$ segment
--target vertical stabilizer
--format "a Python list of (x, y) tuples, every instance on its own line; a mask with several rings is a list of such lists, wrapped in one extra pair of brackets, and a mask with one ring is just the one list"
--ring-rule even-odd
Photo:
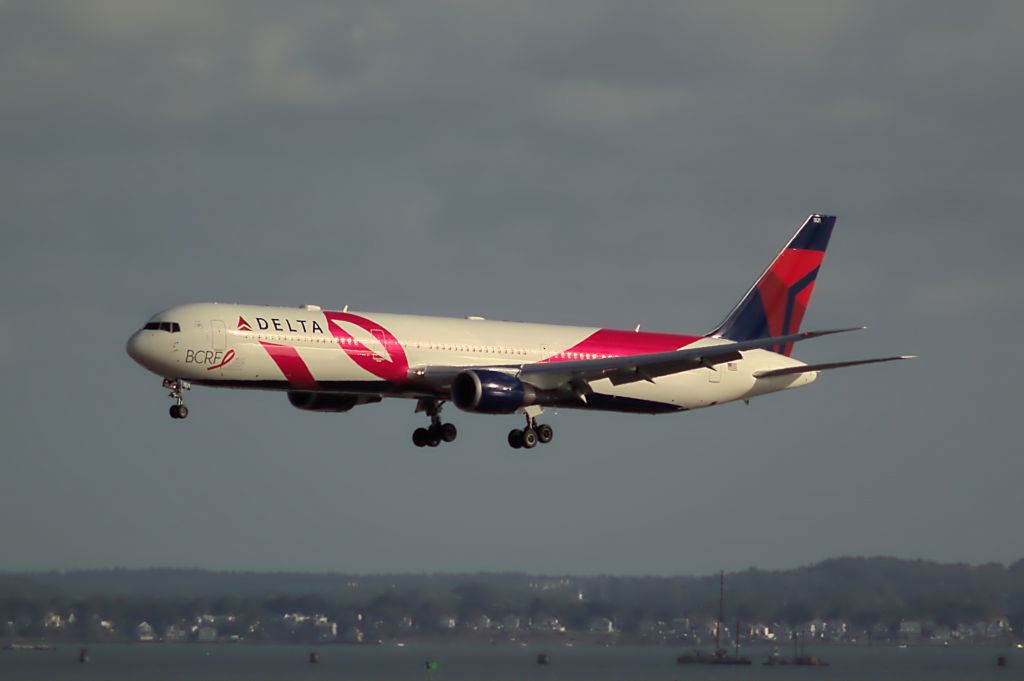
[[(809, 303), (816, 279), (836, 220), (836, 216), (812, 214), (725, 319), (710, 335), (740, 341), (793, 334), (797, 333)], [(773, 351), (790, 356), (792, 349), (791, 343), (784, 347), (776, 346)]]

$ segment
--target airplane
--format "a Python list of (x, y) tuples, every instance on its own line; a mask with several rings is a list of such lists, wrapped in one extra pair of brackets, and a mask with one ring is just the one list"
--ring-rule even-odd
[(159, 376), (173, 401), (170, 417), (185, 420), (189, 412), (182, 395), (193, 386), (284, 391), (291, 405), (302, 410), (337, 413), (390, 398), (416, 399), (416, 411), (429, 417), (430, 426), (415, 428), (412, 438), (417, 447), (434, 447), (457, 439), (457, 427), (441, 418), (442, 406), (449, 402), (468, 413), (525, 415), (525, 427), (512, 429), (507, 438), (510, 447), (527, 449), (553, 441), (552, 426), (535, 421), (545, 407), (653, 414), (681, 412), (729, 403), (808, 385), (824, 370), (913, 358), (907, 355), (814, 364), (804, 364), (791, 356), (796, 342), (863, 328), (799, 331), (836, 219), (833, 215), (811, 214), (719, 326), (701, 336), (667, 333), (500, 321), (470, 315), (464, 319), (323, 309), (319, 306), (279, 307), (215, 303), (185, 304), (158, 313), (128, 339), (126, 351), (133, 360)]

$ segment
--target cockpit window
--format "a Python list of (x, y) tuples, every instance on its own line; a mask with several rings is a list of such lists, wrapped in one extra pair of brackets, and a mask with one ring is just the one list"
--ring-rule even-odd
[(145, 324), (143, 328), (146, 330), (160, 330), (175, 333), (180, 332), (180, 327), (179, 323), (173, 322), (160, 322), (152, 321)]

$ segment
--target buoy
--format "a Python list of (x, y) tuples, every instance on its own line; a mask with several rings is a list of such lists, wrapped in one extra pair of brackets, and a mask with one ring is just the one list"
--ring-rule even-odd
[(435, 671), (439, 668), (439, 664), (436, 660), (432, 659), (425, 660), (425, 668), (429, 671)]
[(1001, 656), (997, 657), (997, 666), (1002, 667), (1006, 667), (1008, 663), (1008, 658), (1005, 656)]
[(89, 650), (86, 648), (81, 648), (79, 652), (79, 663), (85, 663), (89, 661)]
[(547, 665), (551, 663), (549, 655), (544, 653), (541, 653), (537, 655), (536, 661), (538, 665)]
[(319, 662), (319, 657), (318, 652), (312, 651), (309, 653), (308, 662), (311, 664), (315, 664)]

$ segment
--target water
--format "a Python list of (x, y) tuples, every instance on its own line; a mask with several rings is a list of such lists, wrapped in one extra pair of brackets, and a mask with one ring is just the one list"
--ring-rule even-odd
[[(78, 663), (78, 646), (62, 646), (51, 652), (0, 652), (0, 681), (313, 681), (317, 680), (360, 681), (724, 681), (747, 679), (762, 681), (816, 680), (829, 681), (975, 681), (1024, 679), (1024, 651), (1004, 648), (844, 648), (813, 650), (832, 664), (826, 668), (761, 667), (760, 663), (770, 650), (762, 647), (744, 650), (756, 663), (750, 667), (678, 666), (674, 658), (684, 650), (668, 647), (594, 647), (528, 646), (465, 647), (412, 644), (406, 647), (339, 646), (146, 644), (138, 645), (89, 645), (91, 662)], [(536, 665), (537, 653), (546, 652), (552, 657), (550, 666)], [(432, 657), (440, 662), (437, 671), (427, 671), (424, 662)], [(1006, 655), (1010, 661), (1006, 668), (996, 667), (996, 657)], [(319, 664), (308, 664), (310, 650), (319, 653)]]

